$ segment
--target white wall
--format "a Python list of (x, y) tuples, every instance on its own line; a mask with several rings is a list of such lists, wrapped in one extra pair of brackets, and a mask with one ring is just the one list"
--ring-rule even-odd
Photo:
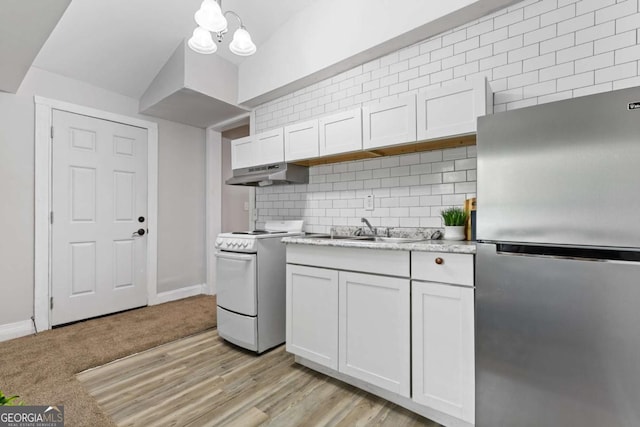
[[(17, 94), (0, 93), (0, 199), (3, 203), (0, 212), (0, 291), (0, 325), (27, 320), (33, 313), (33, 295), (34, 269), (33, 265), (34, 215), (34, 95), (50, 98), (157, 122), (159, 126), (159, 242), (158, 252), (159, 264), (159, 292), (205, 282), (204, 270), (205, 252), (202, 236), (193, 230), (204, 225), (204, 130), (138, 115), (138, 101), (74, 80), (35, 68), (31, 68)], [(185, 217), (162, 209), (178, 200)], [(184, 176), (184, 185), (179, 187), (166, 184)], [(184, 145), (186, 152), (175, 162), (171, 161)], [(160, 265), (170, 259), (172, 264)], [(188, 252), (183, 251), (186, 246), (192, 249)]]
[[(622, 88), (640, 85), (640, 25), (639, 0), (526, 0), (426, 40), (384, 56), (260, 106), (255, 111), (257, 132), (423, 90), (450, 84), (480, 75), (488, 78), (494, 93), (494, 108), (496, 112)], [(325, 231), (330, 224), (341, 225), (353, 223), (361, 216), (371, 216), (370, 212), (359, 210), (341, 210), (343, 190), (356, 190), (354, 204), (359, 205), (364, 194), (359, 186), (367, 184), (367, 179), (358, 179), (357, 171), (368, 170), (369, 160), (311, 168), (313, 182), (307, 186), (293, 189), (303, 203), (294, 203), (312, 231)], [(434, 169), (425, 153), (418, 162), (407, 169), (395, 169), (398, 180), (381, 181), (375, 191), (382, 192), (388, 213), (384, 220), (390, 224), (413, 223), (403, 208), (416, 202), (412, 193), (425, 184), (422, 178), (418, 181), (412, 171)], [(436, 209), (452, 204), (460, 204), (460, 194), (470, 195), (475, 192), (474, 158), (467, 153), (467, 165), (450, 167), (427, 179), (431, 195), (442, 197), (440, 206), (420, 203), (420, 207), (431, 207), (419, 215), (420, 223), (431, 223)], [(268, 203), (291, 201), (291, 188), (256, 189), (260, 223), (267, 219), (295, 217), (298, 211), (286, 212)], [(457, 184), (465, 183), (465, 191), (456, 191), (455, 186), (442, 188), (448, 179)], [(414, 162), (408, 157), (383, 158), (383, 162)], [(371, 168), (372, 176), (386, 174), (382, 165)], [(332, 217), (316, 209), (331, 209)], [(331, 207), (326, 200), (329, 193), (332, 198)], [(347, 172), (351, 169), (356, 172), (355, 176)], [(339, 199), (333, 199), (337, 191)]]
[(514, 0), (458, 0), (436, 1), (412, 0), (351, 0), (346, 2), (338, 0), (325, 0), (313, 3), (292, 17), (258, 47), (256, 54), (246, 59), (239, 65), (240, 79), (238, 102), (253, 106), (284, 93), (287, 88), (296, 89), (349, 68), (354, 65), (390, 52), (408, 44), (436, 34), (514, 2)]
[[(249, 211), (244, 209), (245, 203), (249, 205), (250, 188), (243, 186), (222, 185), (222, 198), (221, 202), (222, 206), (221, 229), (222, 232), (229, 232), (249, 229)], [(223, 183), (228, 179), (232, 177), (231, 158), (231, 146), (230, 139), (222, 138), (222, 146), (221, 179)]]
[(162, 121), (159, 124), (159, 172), (158, 187), (159, 191), (158, 204), (158, 292), (165, 292), (189, 285), (206, 283), (206, 267), (205, 242), (206, 231), (205, 224), (205, 130), (191, 126)]

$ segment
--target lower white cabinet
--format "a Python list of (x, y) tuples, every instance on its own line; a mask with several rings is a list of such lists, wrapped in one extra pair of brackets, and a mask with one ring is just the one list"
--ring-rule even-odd
[(431, 282), (412, 281), (412, 302), (411, 306), (412, 330), (412, 381), (413, 385), (412, 398), (416, 402), (471, 423), (475, 422), (474, 317), (474, 288)]
[(406, 397), (410, 397), (410, 317), (408, 309), (410, 302), (410, 280), (392, 277), (340, 271), (339, 276), (339, 371)]
[(288, 352), (295, 354), (327, 367), (338, 370), (338, 272), (334, 270), (286, 264), (286, 348)]

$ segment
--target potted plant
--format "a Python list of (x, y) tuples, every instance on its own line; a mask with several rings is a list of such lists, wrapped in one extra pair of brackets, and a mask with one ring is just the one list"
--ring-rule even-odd
[(456, 207), (452, 207), (442, 211), (442, 216), (445, 224), (444, 239), (449, 240), (465, 240), (465, 235), (464, 230), (467, 217), (467, 213), (462, 208)]
[(0, 389), (0, 406), (21, 406), (25, 404), (16, 400), (16, 399), (20, 397), (16, 395), (12, 396), (5, 396), (3, 392)]

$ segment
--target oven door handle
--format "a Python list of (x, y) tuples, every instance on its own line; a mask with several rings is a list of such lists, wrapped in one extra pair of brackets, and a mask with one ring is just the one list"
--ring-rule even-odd
[(215, 252), (214, 255), (218, 258), (228, 259), (235, 260), (251, 261), (254, 259), (254, 255), (248, 255), (233, 253), (234, 254), (222, 252)]

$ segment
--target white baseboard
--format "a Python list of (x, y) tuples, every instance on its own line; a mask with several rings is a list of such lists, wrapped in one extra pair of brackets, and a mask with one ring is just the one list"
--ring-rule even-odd
[(177, 300), (182, 299), (196, 295), (207, 294), (208, 288), (206, 284), (198, 284), (174, 290), (158, 293), (154, 301), (150, 301), (148, 305), (155, 305)]
[(31, 319), (8, 324), (0, 325), (0, 342), (33, 334), (35, 332), (32, 320)]

